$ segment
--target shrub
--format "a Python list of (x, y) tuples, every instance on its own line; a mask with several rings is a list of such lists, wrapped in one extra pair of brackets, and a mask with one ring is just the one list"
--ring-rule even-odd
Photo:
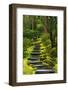
[(24, 64), (23, 69), (23, 73), (28, 75), (29, 74), (34, 74), (35, 73), (34, 68), (30, 67), (32, 66), (28, 64), (28, 59), (27, 61), (25, 58), (24, 62), (23, 66)]
[(25, 58), (28, 54), (27, 51), (27, 48), (31, 46), (31, 41), (27, 38), (25, 37), (23, 40), (23, 54)]
[(47, 33), (43, 33), (41, 37), (42, 38), (42, 42), (46, 41), (46, 40), (50, 39), (50, 35)]
[(55, 64), (54, 68), (53, 68), (56, 73), (57, 73), (57, 64)]
[(57, 57), (57, 48), (55, 47), (51, 49), (51, 53), (50, 51), (52, 57)]

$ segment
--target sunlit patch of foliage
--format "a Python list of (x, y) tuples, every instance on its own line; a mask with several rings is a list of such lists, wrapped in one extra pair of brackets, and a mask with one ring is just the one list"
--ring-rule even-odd
[(54, 69), (54, 70), (57, 74), (58, 69), (57, 71), (58, 68), (58, 64), (55, 64)]
[(34, 68), (32, 68), (32, 66), (28, 64), (28, 60), (26, 59), (24, 59), (23, 66), (23, 73), (27, 75), (32, 74), (36, 73), (35, 72)]

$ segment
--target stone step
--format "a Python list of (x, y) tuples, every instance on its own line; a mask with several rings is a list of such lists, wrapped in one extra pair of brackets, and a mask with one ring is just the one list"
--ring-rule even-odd
[(37, 49), (41, 48), (36, 46), (33, 48), (39, 48)]
[(35, 58), (40, 59), (40, 55), (31, 55), (30, 59), (31, 58)]
[(42, 69), (40, 68), (44, 69), (48, 69), (48, 67), (41, 64), (37, 64), (32, 66), (37, 68), (38, 69)]
[(40, 50), (34, 50), (31, 52), (40, 52)]
[(40, 53), (40, 50), (35, 50), (31, 51), (34, 52)]
[(42, 64), (42, 62), (38, 61), (29, 61), (29, 63), (34, 65), (37, 64)]
[(35, 57), (32, 57), (28, 58), (28, 60), (39, 60), (41, 58)]
[(40, 50), (40, 47), (34, 47), (34, 50)]
[(40, 51), (32, 51), (32, 53), (40, 53)]
[(40, 48), (40, 46), (36, 46), (33, 48)]
[(31, 55), (40, 55), (40, 52), (32, 52)]
[(40, 44), (35, 44), (35, 46), (40, 47)]
[(40, 69), (36, 70), (35, 74), (45, 74), (50, 73), (54, 73), (54, 70), (52, 69)]

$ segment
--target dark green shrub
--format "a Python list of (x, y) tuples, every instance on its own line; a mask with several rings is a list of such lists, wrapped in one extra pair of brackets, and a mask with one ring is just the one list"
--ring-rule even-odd
[(55, 47), (53, 48), (52, 48), (50, 52), (52, 57), (57, 57), (57, 48)]

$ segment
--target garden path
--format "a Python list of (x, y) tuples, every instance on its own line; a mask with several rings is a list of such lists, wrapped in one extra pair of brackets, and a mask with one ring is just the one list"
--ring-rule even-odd
[(46, 66), (44, 66), (40, 57), (40, 44), (36, 44), (34, 47), (33, 52), (32, 50), (31, 56), (32, 57), (28, 58), (29, 62), (32, 66), (32, 67), (36, 68), (35, 74), (43, 74), (50, 73), (54, 73), (54, 72), (53, 68), (49, 68)]

